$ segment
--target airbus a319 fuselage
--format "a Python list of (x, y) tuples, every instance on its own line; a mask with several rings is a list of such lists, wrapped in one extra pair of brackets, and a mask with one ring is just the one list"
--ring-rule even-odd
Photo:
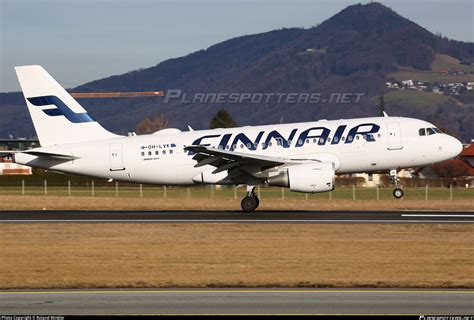
[[(40, 66), (16, 67), (20, 83), (42, 147), (13, 154), (15, 162), (39, 168), (80, 174), (100, 178), (141, 183), (173, 185), (212, 184), (247, 184), (248, 195), (242, 200), (242, 208), (246, 211), (253, 211), (258, 205), (259, 201), (253, 191), (254, 186), (265, 184), (287, 187), (297, 192), (321, 192), (334, 190), (335, 174), (384, 171), (398, 169), (426, 165), (455, 157), (462, 151), (462, 144), (455, 138), (443, 133), (432, 124), (421, 120), (399, 117), (380, 117), (309, 122), (181, 132), (177, 129), (165, 129), (149, 135), (118, 136), (104, 129)], [(397, 186), (395, 196), (402, 196), (403, 192)]]

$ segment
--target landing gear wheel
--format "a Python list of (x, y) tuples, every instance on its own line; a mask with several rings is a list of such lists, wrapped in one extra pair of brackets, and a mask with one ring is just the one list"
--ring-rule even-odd
[(242, 210), (245, 212), (253, 212), (258, 206), (259, 202), (257, 197), (249, 196), (247, 196), (242, 199), (241, 204)]
[(400, 187), (399, 189), (398, 182), (399, 180), (397, 176), (397, 171), (396, 169), (392, 169), (391, 171), (390, 169), (390, 176), (391, 180), (395, 187), (395, 188), (393, 191), (393, 196), (398, 199), (400, 199), (403, 197), (404, 193), (404, 192)]
[(403, 190), (399, 188), (397, 188), (393, 190), (393, 196), (398, 199), (402, 198), (404, 194)]

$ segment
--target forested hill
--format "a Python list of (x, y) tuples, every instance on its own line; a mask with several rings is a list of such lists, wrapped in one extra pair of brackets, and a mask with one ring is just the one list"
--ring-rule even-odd
[[(465, 64), (474, 63), (474, 44), (450, 40), (430, 32), (379, 3), (352, 5), (317, 26), (308, 29), (288, 28), (234, 38), (179, 58), (166, 60), (152, 67), (90, 82), (73, 90), (86, 92), (98, 90), (118, 91), (179, 90), (191, 98), (197, 93), (263, 93), (316, 93), (328, 98), (334, 93), (360, 94), (360, 102), (350, 98), (350, 103), (335, 101), (312, 103), (301, 101), (278, 101), (274, 99), (261, 103), (252, 103), (246, 100), (241, 103), (208, 101), (203, 103), (182, 103), (181, 99), (172, 99), (166, 103), (164, 98), (136, 98), (132, 99), (84, 100), (80, 101), (98, 121), (111, 130), (119, 132), (133, 131), (143, 118), (162, 112), (166, 113), (172, 126), (185, 129), (189, 124), (196, 129), (208, 127), (209, 121), (218, 109), (223, 108), (230, 112), (238, 125), (246, 125), (315, 120), (322, 118), (334, 119), (378, 115), (377, 97), (387, 81), (400, 70), (413, 70), (417, 72), (431, 72), (434, 58), (441, 54), (454, 58)], [(464, 139), (474, 136), (472, 99), (468, 96), (461, 99), (435, 99), (420, 105), (407, 100), (392, 99), (386, 109), (391, 115), (410, 116), (438, 122), (454, 131), (459, 132)], [(20, 95), (13, 94), (0, 94), (0, 136), (10, 134), (26, 136), (34, 133)], [(18, 121), (29, 124), (19, 128)]]

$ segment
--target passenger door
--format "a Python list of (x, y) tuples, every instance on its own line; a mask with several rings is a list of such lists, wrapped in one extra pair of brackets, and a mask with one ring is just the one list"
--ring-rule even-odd
[(400, 126), (398, 122), (394, 122), (392, 123), (387, 123), (388, 143), (388, 150), (393, 150), (402, 149), (403, 147), (401, 134), (400, 130)]
[(110, 158), (110, 171), (116, 171), (125, 170), (125, 168), (123, 162), (123, 147), (122, 143), (114, 143), (110, 144), (110, 150), (109, 154)]

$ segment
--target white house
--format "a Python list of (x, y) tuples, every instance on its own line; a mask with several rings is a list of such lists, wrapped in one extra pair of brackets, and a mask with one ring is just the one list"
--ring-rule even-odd
[(12, 163), (12, 160), (1, 157), (0, 158), (0, 175), (31, 175), (32, 173), (32, 168), (30, 167), (14, 163)]

